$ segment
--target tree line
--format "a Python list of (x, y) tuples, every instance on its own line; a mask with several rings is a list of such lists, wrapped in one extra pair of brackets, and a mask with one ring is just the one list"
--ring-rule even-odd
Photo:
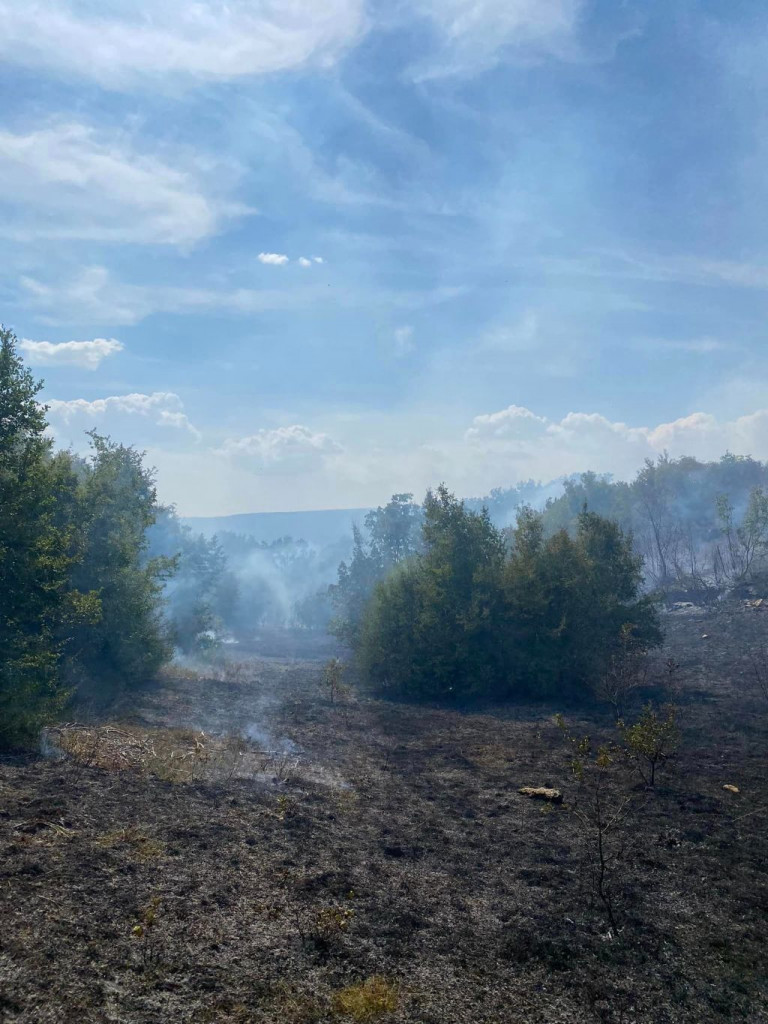
[(468, 501), (469, 508), (487, 507), (495, 524), (504, 525), (512, 521), (522, 503), (540, 504), (547, 534), (563, 528), (573, 531), (583, 506), (619, 523), (626, 534), (631, 532), (636, 552), (643, 557), (647, 585), (669, 599), (686, 596), (703, 601), (713, 600), (731, 589), (753, 585), (764, 591), (768, 588), (768, 466), (757, 459), (726, 452), (720, 459), (704, 462), (689, 456), (674, 458), (665, 453), (654, 460), (648, 459), (632, 481), (614, 481), (609, 474), (579, 473), (559, 482), (557, 495), (551, 495), (553, 484), (544, 486), (531, 481), (506, 489), (495, 489), (487, 498)]

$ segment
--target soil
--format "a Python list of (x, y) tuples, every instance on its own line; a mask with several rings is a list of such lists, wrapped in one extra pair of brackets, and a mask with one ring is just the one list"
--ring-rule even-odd
[[(614, 756), (602, 777), (589, 757), (583, 783), (572, 771), (573, 752), (553, 716), (562, 710), (571, 733), (605, 743), (619, 738), (610, 709), (531, 703), (471, 712), (381, 702), (352, 691), (331, 697), (322, 686), (322, 665), (306, 642), (281, 659), (276, 637), (260, 652), (244, 650), (229, 668), (194, 673), (177, 669), (103, 721), (80, 721), (45, 735), (44, 755), (0, 761), (0, 1020), (35, 1024), (319, 1022), (353, 1020), (472, 1024), (701, 1024), (718, 1021), (768, 1022), (768, 784), (766, 769), (768, 703), (757, 684), (753, 662), (768, 631), (768, 609), (740, 607), (703, 612), (686, 608), (667, 616), (667, 643), (629, 717), (647, 697), (672, 697), (679, 708), (682, 745), (651, 790), (622, 758)], [(602, 896), (596, 879), (596, 833), (589, 823), (591, 782), (599, 783), (610, 826), (603, 837), (608, 859)], [(563, 803), (527, 799), (521, 787), (558, 789)]]

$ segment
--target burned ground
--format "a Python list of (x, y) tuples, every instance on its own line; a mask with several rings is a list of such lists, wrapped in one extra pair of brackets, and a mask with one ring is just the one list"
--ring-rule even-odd
[[(667, 656), (680, 663), (670, 682), (681, 710), (682, 750), (652, 792), (620, 764), (610, 775), (605, 800), (621, 810), (613, 833), (608, 883), (616, 928), (612, 928), (591, 877), (593, 837), (580, 823), (578, 786), (570, 768), (571, 753), (552, 717), (562, 710), (575, 736), (617, 737), (606, 710), (530, 704), (474, 713), (391, 704), (346, 694), (334, 701), (322, 689), (319, 663), (264, 659), (201, 676), (177, 671), (110, 719), (48, 734), (45, 757), (0, 762), (0, 1017), (25, 1024), (113, 1022), (294, 1022), (353, 1020), (551, 1024), (599, 1021), (646, 1024), (768, 1019), (765, 942), (768, 936), (767, 705), (755, 682), (749, 655), (768, 631), (768, 611), (741, 608), (728, 612), (683, 612), (668, 617), (668, 644), (650, 682), (662, 680)], [(559, 805), (527, 799), (517, 792), (523, 785), (557, 788), (565, 797)]]

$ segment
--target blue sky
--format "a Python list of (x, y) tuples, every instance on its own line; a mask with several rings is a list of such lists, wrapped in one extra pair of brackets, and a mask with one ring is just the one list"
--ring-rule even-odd
[(590, 468), (626, 476), (661, 450), (715, 458), (726, 449), (768, 458), (768, 375), (765, 356), (768, 265), (767, 11), (761, 2), (670, 0), (249, 0), (151, 3), (147, 0), (0, 0), (0, 318), (17, 331), (26, 358), (45, 379), (52, 431), (60, 443), (81, 446), (91, 426), (148, 450), (162, 497), (187, 515), (370, 505), (444, 480), (460, 494)]

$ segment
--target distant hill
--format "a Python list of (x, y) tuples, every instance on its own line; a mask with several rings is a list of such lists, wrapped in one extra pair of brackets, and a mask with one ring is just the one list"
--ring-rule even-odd
[(249, 535), (261, 541), (269, 542), (288, 536), (322, 546), (331, 544), (351, 534), (353, 524), (361, 525), (369, 508), (355, 509), (342, 509), (295, 512), (249, 513), (217, 517), (187, 517), (182, 520), (196, 532), (209, 536), (219, 533), (228, 532)]

